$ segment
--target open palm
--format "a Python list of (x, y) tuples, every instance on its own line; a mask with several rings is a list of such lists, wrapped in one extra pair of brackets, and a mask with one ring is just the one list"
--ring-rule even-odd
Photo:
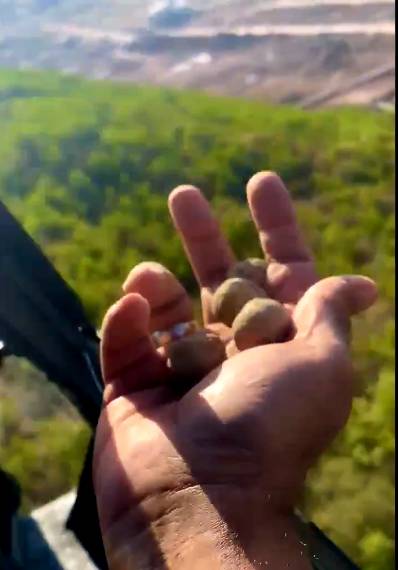
[[(125, 296), (109, 310), (104, 322), (102, 345), (102, 363), (105, 386), (104, 406), (97, 431), (95, 453), (94, 476), (100, 519), (110, 568), (174, 568), (175, 558), (190, 550), (189, 542), (177, 537), (183, 527), (190, 536), (196, 534), (203, 508), (211, 520), (217, 520), (217, 533), (236, 536), (241, 553), (250, 563), (265, 556), (255, 539), (255, 529), (270, 519), (274, 530), (287, 536), (285, 554), (267, 549), (266, 562), (286, 556), (286, 564), (300, 548), (291, 515), (309, 468), (343, 426), (349, 415), (352, 397), (352, 375), (348, 347), (350, 317), (372, 305), (376, 296), (374, 283), (363, 277), (333, 277), (317, 282), (313, 260), (300, 234), (289, 195), (278, 177), (271, 173), (259, 173), (248, 184), (248, 202), (268, 264), (268, 287), (273, 297), (290, 307), (295, 327), (294, 337), (289, 342), (257, 347), (234, 355), (195, 385), (187, 377), (185, 386), (176, 386), (163, 354), (154, 348), (150, 333), (193, 318), (191, 299), (171, 272), (156, 263), (143, 263), (133, 269), (124, 285)], [(201, 289), (204, 324), (220, 329), (225, 343), (230, 342), (230, 331), (214, 322), (211, 307), (212, 293), (225, 278), (235, 259), (201, 193), (193, 187), (179, 187), (169, 197), (170, 210)], [(308, 561), (302, 556), (295, 568), (308, 568)]]

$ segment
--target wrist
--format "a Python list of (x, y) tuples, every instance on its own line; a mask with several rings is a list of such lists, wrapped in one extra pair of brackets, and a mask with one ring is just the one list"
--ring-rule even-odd
[(121, 518), (106, 535), (105, 542), (110, 570), (134, 570), (209, 570), (250, 570), (258, 568), (307, 570), (311, 569), (304, 544), (300, 540), (294, 515), (289, 513), (278, 514), (267, 509), (265, 499), (262, 504), (255, 495), (249, 497), (239, 489), (212, 489), (208, 491), (199, 487), (191, 487), (180, 491), (169, 493), (162, 497), (152, 497), (146, 500), (132, 518), (131, 512), (126, 515), (127, 525)]

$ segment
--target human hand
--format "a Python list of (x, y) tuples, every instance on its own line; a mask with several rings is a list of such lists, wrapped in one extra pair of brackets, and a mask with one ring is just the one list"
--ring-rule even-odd
[[(303, 487), (307, 471), (340, 430), (348, 418), (352, 397), (352, 372), (348, 349), (350, 317), (372, 305), (376, 297), (375, 283), (363, 277), (333, 277), (318, 282), (312, 258), (302, 240), (287, 191), (276, 175), (260, 173), (248, 183), (248, 201), (265, 255), (269, 258), (268, 283), (273, 297), (289, 306), (296, 331), (290, 342), (257, 347), (232, 356), (185, 393), (176, 392), (164, 355), (155, 349), (149, 333), (192, 319), (192, 304), (186, 292), (172, 274), (157, 264), (144, 263), (134, 268), (124, 286), (125, 296), (109, 310), (103, 325), (102, 363), (105, 385), (104, 406), (97, 429), (94, 466), (94, 481), (102, 531), (110, 569), (124, 569), (246, 568), (310, 568), (294, 524), (293, 509)], [(205, 325), (214, 326), (211, 308), (211, 296), (230, 268), (234, 258), (200, 192), (192, 187), (180, 187), (170, 195), (170, 210), (199, 283)]]

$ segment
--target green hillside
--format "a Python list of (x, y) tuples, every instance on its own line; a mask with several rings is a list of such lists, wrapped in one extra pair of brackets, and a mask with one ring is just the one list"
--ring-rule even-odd
[[(60, 271), (81, 296), (92, 319), (98, 324), (105, 308), (118, 297), (121, 283), (131, 266), (144, 259), (157, 259), (173, 269), (194, 295), (194, 282), (169, 221), (166, 208), (166, 194), (176, 185), (188, 181), (201, 187), (223, 216), (223, 223), (238, 255), (257, 254), (258, 246), (245, 205), (245, 182), (256, 170), (273, 169), (282, 176), (295, 198), (303, 228), (314, 249), (320, 274), (364, 273), (374, 278), (380, 286), (380, 302), (355, 325), (355, 361), (362, 387), (348, 428), (312, 476), (306, 507), (310, 515), (367, 570), (389, 570), (393, 564), (394, 352), (394, 144), (393, 117), (387, 114), (355, 109), (333, 109), (311, 112), (232, 99), (210, 98), (201, 94), (86, 81), (53, 75), (0, 71), (0, 196), (45, 250)], [(75, 480), (86, 433), (52, 393), (47, 411), (42, 409), (28, 429), (19, 404), (12, 409), (6, 403), (19, 381), (30, 391), (26, 378), (37, 374), (11, 361), (4, 372), (2, 408), (8, 408), (5, 443), (0, 452), (0, 462), (18, 475), (25, 488), (27, 506), (44, 501), (65, 490)], [(44, 453), (42, 442), (60, 462), (51, 469), (46, 468), (50, 451)], [(52, 433), (51, 426), (63, 425)]]

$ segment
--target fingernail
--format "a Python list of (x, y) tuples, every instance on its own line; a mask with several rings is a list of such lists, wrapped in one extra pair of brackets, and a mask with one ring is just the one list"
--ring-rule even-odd
[(164, 276), (166, 275), (170, 275), (170, 271), (161, 264), (157, 262), (151, 261), (143, 262), (134, 267), (130, 272), (128, 276), (122, 286), (122, 291), (127, 292), (130, 288), (133, 281), (148, 273), (160, 275)]
[(378, 295), (378, 291), (376, 283), (371, 279), (365, 276), (359, 275), (347, 275), (343, 276), (346, 281), (352, 283), (355, 287), (355, 292), (353, 292), (353, 300), (355, 304), (357, 311), (362, 311), (368, 308), (373, 305), (376, 300)]

